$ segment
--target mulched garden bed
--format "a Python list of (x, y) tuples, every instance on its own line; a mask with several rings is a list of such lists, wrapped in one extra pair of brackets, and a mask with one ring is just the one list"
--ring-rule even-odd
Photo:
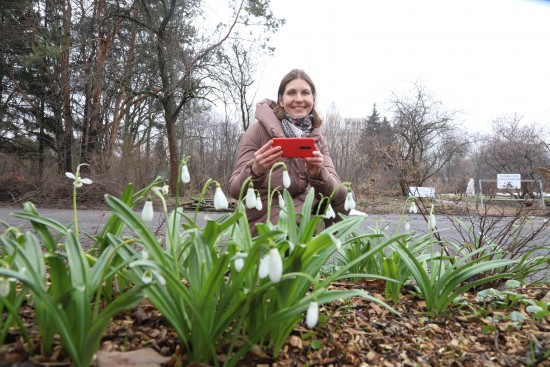
[[(525, 305), (519, 304), (513, 308), (493, 308), (489, 305), (480, 304), (473, 293), (465, 294), (463, 305), (453, 305), (444, 316), (437, 317), (427, 313), (424, 301), (414, 296), (414, 292), (404, 292), (395, 308), (402, 316), (397, 316), (384, 308), (367, 300), (357, 298), (333, 303), (320, 307), (320, 322), (313, 332), (302, 324), (297, 325), (277, 359), (273, 358), (268, 350), (250, 352), (238, 366), (478, 366), (550, 366), (550, 318), (546, 317), (537, 321), (525, 311)], [(182, 347), (171, 328), (151, 305), (145, 302), (132, 311), (120, 315), (112, 321), (102, 340), (100, 356), (96, 362), (96, 366), (166, 366), (189, 365)], [(13, 334), (0, 349), (0, 366), (40, 366), (41, 356), (28, 357), (18, 336)], [(345, 289), (360, 287), (379, 299), (384, 300), (382, 286), (376, 282), (364, 282), (358, 283), (341, 282), (333, 284), (334, 288)], [(527, 295), (528, 299), (550, 301), (550, 285), (524, 287), (513, 292)], [(502, 321), (493, 325), (491, 319), (509, 314), (513, 309), (528, 316), (520, 326), (510, 321)], [(32, 309), (21, 309), (28, 326), (33, 324)], [(60, 353), (52, 359), (42, 361), (50, 365), (64, 361)], [(123, 358), (115, 352), (154, 352), (146, 357), (144, 353), (125, 353)], [(219, 351), (219, 359), (224, 360), (223, 350)]]

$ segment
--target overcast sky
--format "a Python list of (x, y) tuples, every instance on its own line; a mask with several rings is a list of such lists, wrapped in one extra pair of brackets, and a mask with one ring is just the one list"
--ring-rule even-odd
[(326, 113), (333, 101), (342, 117), (367, 117), (370, 113), (375, 102), (381, 115), (387, 115), (387, 103), (392, 93), (405, 94), (417, 82), (424, 86), (446, 109), (461, 110), (460, 123), (470, 131), (489, 131), (491, 119), (516, 113), (523, 116), (523, 122), (550, 123), (550, 1), (516, 0), (271, 0), (271, 8), (277, 17), (286, 18), (286, 23), (272, 39), (276, 51), (274, 57), (265, 61), (265, 69), (261, 76), (258, 100), (267, 97), (275, 99), (279, 83), (284, 74), (294, 68), (302, 68), (312, 77), (318, 90), (318, 102), (322, 115)]

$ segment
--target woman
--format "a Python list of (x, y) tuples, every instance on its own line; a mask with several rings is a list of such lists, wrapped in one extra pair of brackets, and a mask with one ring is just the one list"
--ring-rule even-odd
[[(278, 90), (278, 101), (265, 100), (257, 104), (255, 115), (257, 122), (251, 125), (244, 134), (240, 142), (233, 173), (230, 179), (230, 195), (238, 200), (243, 182), (250, 176), (255, 189), (259, 191), (263, 205), (261, 210), (247, 209), (247, 215), (252, 233), (256, 235), (255, 223), (266, 223), (267, 211), (268, 175), (272, 166), (280, 161), (285, 163), (291, 179), (291, 185), (287, 189), (293, 199), (296, 212), (300, 213), (310, 186), (316, 191), (315, 204), (319, 203), (321, 196), (330, 196), (336, 187), (337, 189), (332, 198), (331, 205), (337, 217), (325, 220), (325, 227), (340, 219), (338, 213), (348, 214), (344, 207), (348, 189), (340, 185), (340, 180), (334, 168), (325, 138), (321, 134), (322, 119), (315, 108), (316, 90), (313, 81), (303, 70), (295, 69), (284, 76)], [(313, 151), (313, 156), (305, 158), (282, 158), (281, 146), (273, 146), (273, 137), (313, 137), (318, 150)], [(271, 179), (272, 192), (275, 188), (283, 189), (283, 167), (278, 165), (273, 171)], [(279, 207), (271, 207), (271, 223), (278, 223)], [(276, 199), (271, 203), (277, 203)]]

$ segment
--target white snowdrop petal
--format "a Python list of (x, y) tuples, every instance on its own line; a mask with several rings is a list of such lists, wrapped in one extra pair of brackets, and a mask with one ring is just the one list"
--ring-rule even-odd
[(190, 176), (189, 171), (187, 165), (183, 165), (181, 171), (181, 182), (185, 184), (190, 182)]
[(269, 273), (269, 256), (264, 256), (260, 261), (258, 275), (260, 279), (262, 279), (266, 277)]
[(216, 210), (227, 209), (228, 209), (228, 201), (226, 197), (221, 188), (222, 187), (217, 186), (215, 191), (214, 200), (214, 206)]
[(283, 173), (283, 178), (282, 176), (283, 182), (283, 186), (288, 189), (289, 188), (291, 184), (291, 180), (289, 174), (287, 170), (284, 170)]
[(279, 206), (281, 209), (285, 208), (285, 203), (283, 198), (282, 195), (279, 194), (278, 197)]
[(240, 272), (244, 266), (244, 262), (243, 258), (237, 258), (234, 263), (235, 269), (238, 272)]
[(269, 272), (270, 280), (274, 283), (279, 282), (282, 276), (283, 270), (283, 265), (281, 256), (277, 248), (271, 248), (269, 254)]
[(153, 220), (154, 216), (153, 204), (151, 200), (147, 200), (144, 205), (141, 215), (142, 220), (146, 223), (150, 223)]
[(312, 301), (309, 305), (306, 316), (306, 324), (309, 329), (313, 328), (317, 325), (318, 319), (318, 304), (316, 301)]
[(260, 196), (258, 195), (256, 199), (256, 209), (259, 211), (261, 211), (263, 207), (263, 206)]
[(256, 203), (256, 195), (253, 188), (251, 187), (249, 187), (245, 198), (245, 206), (249, 209), (255, 208), (257, 204)]

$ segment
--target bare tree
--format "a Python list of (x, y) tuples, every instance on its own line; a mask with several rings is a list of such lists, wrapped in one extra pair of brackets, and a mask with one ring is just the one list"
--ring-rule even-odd
[(381, 117), (374, 103), (371, 115), (366, 118), (362, 129), (358, 137), (356, 150), (359, 155), (357, 169), (359, 169), (363, 185), (367, 190), (367, 194), (388, 192), (388, 188), (394, 187), (395, 171), (391, 165), (387, 163), (387, 158), (388, 148), (394, 147), (395, 138), (393, 129), (386, 117)]
[(279, 23), (277, 19), (272, 17), (266, 2), (240, 0), (236, 3), (231, 23), (217, 27), (212, 35), (201, 34), (193, 22), (201, 15), (203, 2), (199, 0), (163, 0), (151, 3), (144, 0), (140, 2), (143, 17), (134, 20), (149, 33), (154, 44), (154, 56), (157, 64), (155, 69), (159, 83), (156, 89), (150, 91), (160, 102), (163, 108), (170, 163), (170, 191), (175, 192), (180, 154), (177, 146), (176, 129), (176, 121), (184, 106), (194, 99), (207, 99), (213, 87), (208, 81), (211, 77), (208, 72), (216, 54), (237, 28), (239, 24), (249, 24), (252, 19), (265, 19), (264, 25), (268, 31), (276, 29)]
[(324, 124), (324, 135), (326, 139), (333, 164), (341, 179), (345, 181), (357, 182), (359, 172), (357, 163), (356, 142), (360, 127), (349, 123), (350, 121), (343, 118), (334, 107), (327, 113)]
[(522, 116), (516, 114), (512, 116), (504, 116), (494, 119), (492, 123), (492, 132), (484, 137), (480, 142), (476, 156), (476, 161), (479, 171), (483, 173), (484, 178), (495, 177), (500, 173), (519, 173), (524, 179), (538, 179), (542, 178), (540, 167), (548, 167), (550, 163), (550, 146), (546, 141), (547, 133), (541, 123), (522, 124)]
[(256, 95), (253, 87), (255, 84), (255, 76), (256, 66), (254, 60), (260, 59), (262, 55), (252, 44), (246, 48), (241, 40), (235, 40), (228, 48), (228, 52), (219, 53), (220, 62), (217, 68), (218, 82), (223, 87), (223, 91), (229, 95), (229, 101), (236, 109), (241, 121), (243, 131), (247, 130), (251, 122), (252, 118), (253, 102)]
[(444, 110), (441, 102), (434, 100), (429, 94), (424, 87), (415, 82), (413, 90), (407, 95), (401, 96), (394, 93), (391, 101), (393, 114), (392, 125), (396, 140), (392, 148), (387, 151), (386, 162), (396, 169), (398, 174), (399, 186), (403, 195), (407, 195), (409, 185), (422, 186), (426, 181), (437, 173), (449, 162), (455, 154), (464, 150), (468, 143), (461, 139), (453, 123), (455, 118), (455, 112)]

